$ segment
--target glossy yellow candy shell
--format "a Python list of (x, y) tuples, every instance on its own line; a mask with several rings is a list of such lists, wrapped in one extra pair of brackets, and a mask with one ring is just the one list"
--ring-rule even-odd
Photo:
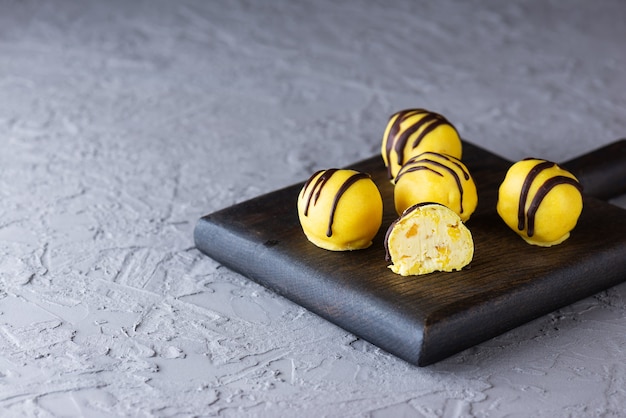
[[(424, 153), (409, 161), (399, 173), (394, 189), (394, 202), (397, 213), (401, 214), (407, 208), (421, 202), (435, 202), (446, 206), (456, 212), (464, 222), (468, 220), (477, 207), (478, 197), (476, 186), (466, 166), (459, 160), (453, 157), (435, 153)], [(410, 171), (418, 167), (423, 169)], [(460, 182), (460, 189), (456, 179)], [(465, 178), (466, 173), (469, 178)]]
[[(434, 152), (448, 154), (460, 159), (462, 155), (462, 143), (457, 131), (442, 115), (422, 109), (408, 109), (396, 113), (391, 116), (384, 133), (381, 148), (381, 154), (390, 176), (390, 180), (394, 180), (402, 165), (411, 158), (424, 152)], [(414, 127), (419, 127), (407, 137), (402, 136)], [(394, 136), (391, 131), (395, 125), (399, 128)], [(425, 131), (433, 125), (434, 129), (424, 135)], [(400, 144), (400, 153), (394, 150)], [(401, 139), (405, 139), (405, 144), (401, 144)], [(414, 146), (417, 139), (418, 145)]]
[[(583, 208), (582, 194), (578, 188), (570, 184), (559, 184), (552, 188), (545, 196), (535, 213), (534, 232), (530, 237), (528, 230), (528, 221), (524, 218), (524, 227), (521, 231), (518, 227), (519, 220), (518, 213), (521, 191), (526, 178), (532, 168), (546, 160), (530, 159), (520, 161), (511, 166), (499, 188), (498, 195), (497, 212), (508, 226), (530, 244), (546, 247), (559, 244), (566, 240), (576, 225)], [(576, 180), (575, 176), (555, 164), (551, 167), (540, 172), (531, 184), (524, 209), (527, 212), (534, 197), (541, 186), (552, 177), (562, 176)]]
[[(334, 251), (355, 250), (369, 247), (372, 242), (382, 223), (383, 204), (381, 195), (377, 187), (370, 177), (353, 170), (342, 169), (334, 171), (323, 186), (318, 183), (319, 177), (332, 170), (327, 170), (315, 173), (302, 189), (298, 198), (298, 213), (302, 229), (309, 241), (321, 248)], [(360, 176), (358, 180), (351, 184), (339, 198), (335, 207), (335, 199), (344, 184), (354, 176)], [(308, 205), (308, 213), (304, 213)], [(315, 199), (319, 191), (319, 198)], [(328, 237), (329, 227), (331, 233)]]

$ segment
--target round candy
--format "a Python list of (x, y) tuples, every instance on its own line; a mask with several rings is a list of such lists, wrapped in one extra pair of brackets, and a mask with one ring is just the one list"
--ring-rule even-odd
[(475, 183), (466, 166), (458, 159), (449, 155), (432, 152), (425, 152), (409, 159), (398, 173), (394, 190), (394, 202), (397, 213), (401, 214), (405, 209), (418, 203), (427, 202), (435, 202), (446, 206), (458, 214), (464, 223), (468, 220), (477, 207), (478, 197)]
[(329, 169), (315, 172), (304, 185), (298, 197), (298, 215), (304, 233), (311, 242), (319, 247), (329, 250), (338, 251), (362, 249), (370, 246), (382, 223), (383, 204), (381, 195), (377, 187), (368, 174), (346, 169)]
[(498, 191), (497, 212), (508, 226), (530, 244), (546, 247), (562, 243), (570, 236), (570, 232), (575, 226), (582, 211), (583, 203), (580, 184), (574, 175), (560, 167), (555, 163), (540, 159), (525, 159), (512, 165), (508, 171)]
[(436, 271), (443, 271), (448, 272), (461, 269), (471, 262), (474, 252), (474, 245), (472, 235), (456, 213), (443, 205), (432, 203), (421, 203), (408, 208), (398, 219), (391, 224), (386, 234), (385, 245), (387, 254), (386, 259), (392, 263), (389, 267), (392, 271), (403, 276), (424, 274)]
[(403, 164), (412, 157), (427, 151), (447, 154), (460, 159), (462, 155), (462, 143), (457, 131), (453, 125), (444, 117), (440, 114), (423, 109), (408, 109), (397, 112), (391, 116), (384, 133), (381, 149), (381, 153), (387, 170), (389, 179), (393, 181)]

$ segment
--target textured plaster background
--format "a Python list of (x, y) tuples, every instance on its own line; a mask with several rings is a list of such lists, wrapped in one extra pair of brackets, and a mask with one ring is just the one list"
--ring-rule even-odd
[(217, 264), (193, 248), (192, 232), (196, 220), (204, 214), (307, 178), (313, 170), (348, 164), (376, 154), (388, 115), (404, 107), (424, 107), (444, 113), (467, 139), (513, 160), (531, 156), (563, 161), (626, 135), (626, 3), (619, 0), (583, 1), (291, 1), (14, 1), (0, 0), (0, 416), (55, 417), (336, 416), (353, 417), (619, 417), (626, 408), (626, 285), (611, 288), (427, 368), (414, 368)]

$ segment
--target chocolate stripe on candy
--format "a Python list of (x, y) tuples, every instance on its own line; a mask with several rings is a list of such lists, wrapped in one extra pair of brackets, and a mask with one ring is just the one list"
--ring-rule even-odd
[(312, 180), (314, 178), (320, 173), (322, 173), (322, 175), (318, 177), (308, 197), (304, 212), (304, 216), (308, 216), (308, 212), (311, 202), (313, 196), (315, 193), (315, 198), (313, 202), (314, 206), (319, 198), (322, 188), (331, 177), (339, 169), (330, 169), (326, 170), (321, 170), (315, 173), (310, 178), (304, 186), (304, 190), (306, 191)]
[(363, 173), (355, 173), (344, 182), (338, 190), (334, 198), (332, 208), (330, 213), (329, 220), (328, 228), (326, 233), (327, 237), (332, 237), (332, 226), (334, 219), (334, 215), (339, 201), (341, 197), (349, 188), (353, 184), (357, 181), (363, 179), (370, 178), (369, 174)]
[[(390, 119), (395, 117), (387, 135), (385, 149), (387, 164), (387, 172), (390, 179), (392, 178), (391, 158), (392, 152), (396, 155), (398, 165), (402, 166), (404, 163), (404, 150), (409, 139), (413, 135), (421, 129), (424, 128), (411, 144), (412, 149), (417, 148), (424, 138), (438, 127), (444, 125), (448, 125), (455, 129), (446, 118), (439, 114), (422, 109), (408, 109), (395, 113)], [(402, 130), (399, 126), (408, 118), (419, 115), (425, 115), (420, 119)]]
[[(303, 193), (302, 197), (307, 199), (304, 211), (304, 216), (308, 216), (308, 212), (312, 202), (314, 206), (317, 202), (324, 187), (332, 176), (339, 170), (337, 169), (330, 169), (326, 170), (320, 170), (313, 174), (305, 184), (303, 188)], [(329, 217), (328, 227), (326, 235), (330, 238), (332, 235), (332, 225), (334, 221), (334, 215), (341, 196), (358, 180), (370, 178), (370, 175), (366, 173), (355, 173), (348, 178), (338, 189), (334, 197)], [(309, 187), (316, 176), (317, 179), (309, 191)], [(305, 195), (308, 191), (308, 196)]]
[(526, 212), (525, 208), (530, 188), (535, 178), (543, 171), (552, 167), (556, 165), (554, 162), (544, 161), (539, 163), (532, 168), (527, 175), (525, 179), (520, 193), (520, 197), (518, 209), (518, 230), (522, 231), (525, 227), (526, 219)]
[(459, 164), (455, 162), (453, 158), (442, 154), (427, 152), (410, 159), (403, 167), (398, 174), (396, 178), (396, 184), (403, 174), (420, 170), (428, 170), (442, 176), (443, 174), (428, 165), (433, 165), (444, 169), (454, 178), (460, 194), (460, 213), (464, 213), (463, 200), (464, 191), (461, 180), (458, 173), (455, 170), (444, 163), (428, 158), (423, 158), (425, 154), (426, 154), (438, 157), (450, 162), (459, 168), (460, 168), (466, 181), (469, 179), (469, 173), (464, 170)]
[(531, 238), (534, 234), (534, 230), (535, 214), (546, 195), (555, 187), (559, 185), (566, 184), (574, 186), (581, 192), (582, 188), (578, 181), (572, 178), (565, 176), (554, 176), (543, 183), (537, 191), (530, 205), (527, 213), (528, 221), (527, 235)]

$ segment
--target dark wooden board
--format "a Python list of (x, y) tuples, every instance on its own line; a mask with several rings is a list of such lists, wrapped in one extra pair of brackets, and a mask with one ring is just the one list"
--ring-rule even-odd
[[(384, 258), (383, 240), (387, 227), (397, 216), (393, 207), (393, 190), (380, 157), (376, 156), (358, 163), (351, 167), (371, 174), (381, 191), (385, 207), (383, 225), (370, 248), (351, 252), (332, 252), (317, 248), (306, 239), (299, 225), (295, 201), (303, 183), (291, 186), (218, 211), (203, 217), (197, 223), (194, 235), (197, 248), (220, 263), (267, 287), (350, 332), (415, 365), (428, 365), (540, 316), (626, 280), (626, 211), (589, 195), (599, 189), (605, 198), (613, 191), (620, 193), (626, 186), (624, 140), (592, 157), (583, 157), (571, 162), (584, 187), (591, 185), (584, 198), (584, 209), (578, 224), (569, 239), (559, 246), (544, 248), (528, 245), (503, 223), (496, 212), (497, 189), (511, 163), (473, 144), (465, 142), (463, 159), (475, 178), (479, 194), (478, 208), (467, 224), (474, 236), (475, 254), (470, 269), (451, 273), (434, 273), (421, 276), (403, 277), (390, 272)], [(607, 154), (613, 159), (609, 188), (602, 180), (607, 172)]]

